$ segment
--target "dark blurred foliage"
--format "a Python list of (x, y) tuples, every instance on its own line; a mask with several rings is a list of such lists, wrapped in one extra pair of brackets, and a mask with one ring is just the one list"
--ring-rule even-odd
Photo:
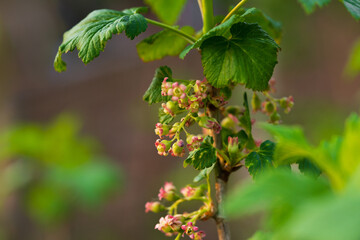
[[(160, 216), (144, 213), (144, 203), (156, 197), (158, 190), (165, 180), (173, 181), (175, 185), (181, 186), (192, 180), (196, 173), (190, 169), (182, 169), (182, 162), (177, 159), (166, 159), (157, 155), (153, 144), (155, 140), (154, 127), (157, 117), (157, 107), (142, 102), (142, 96), (151, 81), (155, 69), (162, 65), (169, 65), (177, 78), (202, 78), (200, 56), (193, 51), (184, 61), (174, 58), (167, 58), (161, 61), (143, 64), (137, 56), (135, 43), (116, 35), (96, 60), (84, 66), (74, 53), (63, 56), (69, 66), (67, 72), (59, 74), (52, 69), (52, 62), (64, 32), (94, 9), (105, 8), (123, 9), (134, 6), (143, 6), (142, 1), (88, 0), (31, 0), (0, 1), (0, 112), (0, 125), (3, 130), (15, 121), (35, 122), (39, 125), (45, 124), (63, 111), (75, 112), (83, 121), (85, 133), (95, 136), (104, 147), (104, 151), (116, 164), (124, 169), (126, 180), (122, 196), (115, 198), (101, 211), (90, 215), (81, 210), (72, 212), (72, 217), (60, 228), (52, 229), (52, 234), (46, 234), (43, 227), (35, 226), (33, 221), (24, 216), (24, 210), (16, 204), (23, 196), (14, 196), (11, 203), (15, 207), (7, 208), (7, 227), (13, 231), (21, 229), (13, 239), (102, 239), (163, 239), (162, 234), (152, 230)], [(279, 96), (292, 94), (295, 99), (295, 106), (292, 113), (284, 117), (284, 124), (296, 123), (304, 126), (310, 139), (315, 142), (325, 136), (340, 133), (345, 118), (351, 111), (358, 110), (359, 77), (351, 82), (346, 81), (342, 74), (353, 44), (360, 34), (360, 27), (337, 0), (308, 17), (296, 0), (287, 1), (279, 0), (264, 1), (254, 0), (248, 2), (247, 7), (257, 6), (275, 20), (282, 22), (284, 31), (279, 61), (275, 74)], [(234, 239), (245, 239), (256, 230), (257, 217), (234, 222), (232, 226)], [(195, 1), (189, 1), (180, 20), (179, 25), (192, 25), (197, 29), (201, 28), (201, 18)], [(224, 14), (229, 5), (235, 5), (237, 1), (217, 0), (215, 4), (217, 14)], [(216, 239), (213, 224), (210, 220), (204, 227), (210, 239)], [(235, 91), (233, 102), (241, 102), (240, 88)], [(141, 39), (160, 29), (151, 26)], [(248, 176), (240, 170), (239, 179)], [(150, 12), (149, 17), (155, 18)], [(259, 136), (264, 134), (259, 130)]]

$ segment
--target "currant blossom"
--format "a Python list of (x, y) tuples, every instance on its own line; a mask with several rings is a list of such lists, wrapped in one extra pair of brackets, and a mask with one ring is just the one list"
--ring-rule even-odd
[(180, 228), (182, 224), (181, 220), (178, 216), (174, 216), (168, 215), (164, 217), (161, 217), (158, 224), (156, 224), (155, 229), (156, 229), (165, 233), (177, 232)]
[(194, 188), (190, 186), (185, 186), (187, 187), (182, 188), (180, 192), (184, 195), (185, 198), (190, 198), (194, 196), (196, 192), (196, 188)]
[(158, 196), (159, 200), (166, 199), (169, 201), (173, 201), (176, 197), (175, 190), (176, 189), (172, 182), (165, 182), (164, 187), (162, 187), (160, 188)]
[(156, 139), (155, 145), (157, 149), (159, 155), (166, 156), (168, 155), (168, 152), (171, 146), (172, 141), (164, 140), (158, 139), (157, 141)]
[(164, 135), (165, 137), (169, 132), (170, 128), (169, 126), (165, 124), (157, 123), (155, 126), (155, 134), (159, 136), (161, 139)]
[(179, 139), (181, 140), (176, 141), (172, 146), (169, 152), (170, 152), (172, 156), (174, 156), (183, 157), (185, 153), (185, 149), (184, 148), (185, 144), (183, 140)]

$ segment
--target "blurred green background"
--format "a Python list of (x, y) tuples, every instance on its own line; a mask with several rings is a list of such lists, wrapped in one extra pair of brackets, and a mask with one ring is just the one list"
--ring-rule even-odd
[[(151, 80), (155, 69), (162, 65), (169, 65), (177, 78), (193, 78), (202, 79), (200, 56), (194, 51), (184, 60), (168, 57), (163, 60), (145, 64), (138, 58), (135, 46), (138, 41), (160, 29), (149, 25), (149, 30), (133, 42), (120, 36), (114, 36), (98, 59), (84, 66), (74, 53), (63, 56), (69, 66), (67, 72), (60, 74), (53, 70), (52, 63), (63, 33), (94, 9), (111, 8), (119, 10), (135, 6), (143, 6), (142, 1), (90, 0), (6, 0), (0, 2), (0, 141), (0, 238), (19, 240), (26, 239), (65, 240), (166, 239), (163, 235), (153, 229), (161, 215), (144, 213), (144, 204), (157, 196), (158, 190), (165, 180), (172, 181), (180, 187), (191, 181), (197, 173), (190, 169), (183, 169), (180, 159), (160, 157), (153, 148), (155, 140), (154, 127), (157, 120), (157, 106), (150, 106), (141, 99)], [(292, 112), (283, 118), (283, 123), (302, 125), (309, 140), (316, 144), (322, 139), (342, 132), (343, 123), (350, 112), (359, 110), (360, 92), (359, 76), (351, 81), (344, 74), (344, 69), (353, 45), (360, 36), (359, 24), (348, 13), (341, 3), (336, 0), (308, 17), (296, 0), (250, 0), (246, 7), (258, 7), (271, 17), (283, 23), (283, 36), (279, 61), (274, 73), (277, 83), (277, 96), (294, 95), (295, 106)], [(258, 224), (258, 217), (253, 217), (231, 223), (234, 239), (245, 239), (254, 233)], [(184, 10), (179, 25), (193, 25), (197, 29), (201, 29), (201, 20), (196, 1), (190, 0)], [(230, 5), (235, 5), (236, 1), (215, 0), (216, 14), (224, 14)], [(199, 225), (207, 232), (209, 240), (216, 239), (213, 221)], [(248, 177), (245, 170), (240, 170), (229, 183), (235, 184), (241, 179)], [(233, 95), (233, 103), (241, 102), (241, 87)], [(263, 131), (258, 130), (257, 137), (263, 136)]]

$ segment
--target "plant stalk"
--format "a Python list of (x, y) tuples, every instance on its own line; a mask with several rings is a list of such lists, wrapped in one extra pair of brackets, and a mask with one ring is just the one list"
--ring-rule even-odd
[(213, 0), (201, 0), (202, 2), (202, 9), (203, 27), (203, 34), (204, 34), (210, 30), (214, 26), (214, 22), (213, 5)]
[[(216, 213), (214, 217), (216, 223), (218, 235), (219, 240), (230, 240), (230, 232), (228, 224), (225, 220), (223, 213), (223, 199), (226, 193), (227, 185), (228, 180), (230, 173), (223, 169), (221, 165), (219, 158), (215, 168), (215, 183), (216, 201), (217, 209)], [(220, 123), (223, 118), (219, 108), (217, 108), (213, 105), (209, 105), (207, 109), (209, 115), (214, 118)], [(214, 147), (218, 149), (222, 149), (222, 144), (221, 133), (217, 134), (214, 132), (212, 132), (212, 136), (214, 139)], [(213, 87), (212, 90), (212, 95), (217, 97), (219, 90)]]
[(165, 29), (167, 29), (176, 33), (182, 37), (190, 43), (193, 44), (198, 40), (196, 38), (180, 30), (175, 27), (150, 19), (146, 18), (146, 21), (150, 24), (161, 27)]
[(241, 0), (226, 16), (221, 23), (224, 23), (226, 21), (239, 9), (247, 0)]

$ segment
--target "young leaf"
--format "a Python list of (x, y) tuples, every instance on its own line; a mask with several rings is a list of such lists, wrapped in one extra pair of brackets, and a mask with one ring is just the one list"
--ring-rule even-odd
[(321, 7), (322, 7), (329, 3), (332, 0), (299, 0), (299, 1), (303, 7), (306, 13), (309, 14), (315, 11), (316, 7), (316, 6)]
[(154, 12), (161, 21), (170, 25), (172, 25), (176, 23), (180, 14), (181, 14), (182, 10), (185, 5), (187, 1), (188, 0), (145, 0), (145, 3), (149, 5)]
[(249, 149), (251, 149), (255, 147), (255, 143), (252, 134), (252, 125), (251, 120), (249, 107), (248, 102), (247, 94), (245, 91), (244, 96), (244, 101), (243, 105), (245, 109), (245, 111), (243, 115), (239, 120), (241, 125), (245, 130), (247, 134), (248, 138), (247, 146), (245, 146)]
[(249, 172), (253, 177), (255, 179), (267, 169), (273, 167), (272, 160), (273, 162), (273, 155), (275, 147), (275, 144), (268, 140), (261, 144), (260, 149), (259, 151), (255, 151), (249, 154), (245, 161), (245, 165), (248, 169)]
[(344, 0), (343, 2), (345, 6), (347, 9), (356, 20), (360, 20), (360, 1), (358, 0)]
[(79, 51), (78, 55), (86, 65), (101, 53), (104, 49), (107, 41), (112, 38), (112, 34), (119, 34), (125, 31), (125, 34), (128, 38), (133, 39), (147, 29), (147, 20), (140, 14), (148, 10), (145, 8), (132, 8), (123, 11), (107, 10), (109, 9), (96, 10), (92, 12), (84, 19), (64, 34), (63, 41), (59, 48), (58, 52), (55, 58), (54, 65), (55, 70), (60, 72), (66, 70), (66, 63), (61, 59), (61, 55), (64, 53), (75, 50), (75, 47)]
[(289, 171), (281, 169), (281, 170), (278, 169), (274, 171), (269, 171), (259, 177), (254, 184), (247, 184), (239, 187), (230, 193), (225, 202), (225, 212), (229, 218), (239, 217), (246, 214), (258, 212), (265, 210), (269, 211), (274, 209), (274, 207), (279, 210), (283, 209), (288, 211), (279, 211), (280, 216), (274, 216), (277, 214), (270, 214), (271, 218), (275, 217), (279, 218), (284, 217), (285, 220), (291, 213), (292, 215), (293, 208), (289, 208), (289, 206), (295, 207), (305, 203), (310, 200), (325, 196), (331, 192), (328, 183), (321, 179), (315, 179)]
[(207, 168), (210, 168), (216, 161), (217, 160), (216, 155), (216, 150), (213, 146), (213, 140), (211, 137), (207, 136), (201, 144), (199, 148), (191, 152), (190, 153), (188, 157), (184, 162), (184, 166), (186, 167), (188, 165), (192, 165), (195, 169), (200, 170)]
[[(166, 56), (176, 56), (180, 54), (182, 50), (186, 47), (187, 41), (172, 31), (168, 30), (164, 30), (160, 32), (150, 36), (151, 37), (146, 38), (137, 44), (137, 51), (140, 58), (145, 62), (157, 60), (164, 58)], [(195, 31), (191, 26), (185, 26), (180, 30), (190, 35), (194, 35)]]
[(272, 135), (273, 135), (277, 143), (274, 155), (274, 161), (275, 165), (285, 165), (295, 163), (300, 160), (307, 158), (313, 159), (314, 157), (313, 152), (313, 148), (309, 144), (306, 139), (301, 128), (293, 126), (294, 127), (266, 124), (262, 124), (261, 127), (268, 131)]
[(210, 174), (213, 169), (215, 165), (214, 163), (211, 167), (203, 169), (204, 170), (201, 170), (199, 174), (195, 177), (193, 181), (197, 183), (198, 182), (199, 182), (204, 179)]
[(298, 165), (300, 172), (304, 173), (306, 175), (311, 176), (316, 178), (321, 175), (321, 170), (314, 164), (308, 159), (306, 158), (303, 159), (298, 161)]
[(232, 26), (230, 30), (232, 37), (229, 39), (219, 36), (209, 38), (202, 43), (201, 48), (202, 64), (204, 68), (204, 74), (211, 85), (215, 87), (223, 87), (233, 83), (245, 84), (246, 87), (256, 91), (262, 91), (268, 89), (268, 82), (272, 75), (274, 68), (277, 63), (277, 54), (279, 47), (271, 37), (266, 32), (262, 30), (258, 24), (248, 24), (240, 22)]
[(162, 66), (157, 69), (156, 70), (154, 77), (149, 87), (145, 93), (143, 97), (143, 100), (148, 102), (150, 104), (156, 103), (164, 101), (167, 101), (169, 97), (167, 96), (162, 96), (161, 93), (161, 86), (163, 81), (165, 77), (168, 77), (170, 82), (172, 78), (172, 72), (170, 68), (166, 66)]
[(350, 77), (354, 77), (360, 73), (360, 38), (355, 44), (351, 52), (351, 55), (346, 66), (345, 70), (345, 74), (349, 76)]

